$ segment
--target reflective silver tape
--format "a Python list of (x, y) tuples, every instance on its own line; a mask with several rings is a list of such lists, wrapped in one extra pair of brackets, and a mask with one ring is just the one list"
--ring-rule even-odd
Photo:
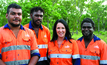
[(29, 62), (29, 60), (18, 60), (16, 61), (12, 61), (6, 62), (5, 61), (6, 65), (19, 65), (24, 64), (22, 65), (30, 63)]
[(47, 48), (49, 46), (46, 44), (44, 45), (38, 45), (39, 50), (40, 49), (43, 48)]
[(72, 55), (70, 54), (50, 54), (50, 56), (48, 57), (53, 58), (71, 58)]
[(106, 65), (107, 64), (107, 60), (100, 60), (100, 64), (105, 64)]
[(39, 50), (37, 49), (35, 50), (31, 50), (31, 54), (35, 53), (39, 53)]
[(37, 61), (40, 61), (47, 60), (47, 57), (39, 57), (41, 58)]
[(95, 60), (100, 60), (100, 57), (96, 56), (84, 55), (80, 55), (80, 58), (84, 59)]
[(78, 54), (74, 55), (72, 55), (72, 58), (75, 59), (80, 58), (80, 55)]
[(16, 46), (11, 46), (2, 48), (2, 52), (5, 52), (13, 50), (18, 50), (25, 49), (30, 50), (30, 46), (26, 45), (18, 45)]

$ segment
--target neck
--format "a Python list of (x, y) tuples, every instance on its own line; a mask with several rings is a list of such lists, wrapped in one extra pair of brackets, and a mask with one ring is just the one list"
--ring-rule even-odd
[(64, 39), (65, 38), (59, 37), (58, 37), (57, 41), (63, 41)]
[(94, 35), (93, 34), (88, 37), (84, 37), (84, 40), (89, 41), (91, 41), (93, 39)]
[(16, 30), (20, 29), (20, 26), (16, 27), (11, 26), (13, 25), (8, 24), (11, 29), (12, 30)]

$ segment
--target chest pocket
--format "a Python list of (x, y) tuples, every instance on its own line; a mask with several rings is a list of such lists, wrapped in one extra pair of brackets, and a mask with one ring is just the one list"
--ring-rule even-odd
[(24, 34), (22, 38), (24, 46), (25, 45), (30, 45), (31, 40), (29, 34), (24, 35), (26, 34)]
[(50, 47), (48, 51), (50, 53), (56, 53), (57, 52), (57, 48), (55, 47)]
[(94, 46), (94, 47), (90, 49), (90, 51), (92, 54), (96, 54), (99, 55), (100, 53), (100, 48), (99, 50), (98, 46)]
[(12, 38), (10, 36), (6, 36), (6, 38), (4, 35), (3, 39), (2, 43), (3, 41), (3, 47), (6, 47), (11, 45), (12, 43)]
[(46, 32), (41, 32), (41, 39), (44, 43), (48, 43), (48, 40)]
[(73, 53), (72, 48), (72, 46), (68, 45), (64, 45), (64, 46), (61, 50), (61, 52), (69, 54), (72, 54)]

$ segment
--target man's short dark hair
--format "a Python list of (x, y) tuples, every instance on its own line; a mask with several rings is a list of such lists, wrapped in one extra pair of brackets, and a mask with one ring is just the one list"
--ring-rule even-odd
[(89, 18), (85, 18), (82, 22), (81, 25), (81, 29), (84, 22), (86, 22), (91, 23), (94, 28), (94, 24), (95, 25), (93, 20)]
[(44, 13), (44, 10), (40, 7), (35, 7), (30, 10), (30, 14), (33, 14), (31, 13), (36, 12), (40, 10), (40, 11)]
[(19, 4), (13, 3), (9, 5), (7, 9), (7, 15), (9, 13), (9, 9), (12, 8), (18, 9), (22, 9), (21, 6), (17, 5)]

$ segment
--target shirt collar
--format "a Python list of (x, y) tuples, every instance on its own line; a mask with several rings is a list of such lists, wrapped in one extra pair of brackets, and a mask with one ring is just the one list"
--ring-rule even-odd
[[(63, 39), (67, 41), (68, 40), (66, 36), (65, 38)], [(56, 38), (55, 40), (57, 40)]]
[[(10, 30), (11, 29), (7, 23), (4, 27), (4, 28), (8, 28)], [(23, 30), (25, 30), (23, 26), (21, 25), (20, 24), (20, 29)]]
[[(32, 25), (30, 20), (29, 25), (29, 29), (35, 30), (34, 29)], [(40, 24), (40, 29), (43, 30), (42, 24), (41, 26)]]
[[(94, 41), (94, 42), (98, 40), (102, 40), (101, 39), (94, 35), (94, 39), (93, 37)], [(83, 35), (82, 37), (78, 39), (78, 40), (82, 41), (83, 39)]]

